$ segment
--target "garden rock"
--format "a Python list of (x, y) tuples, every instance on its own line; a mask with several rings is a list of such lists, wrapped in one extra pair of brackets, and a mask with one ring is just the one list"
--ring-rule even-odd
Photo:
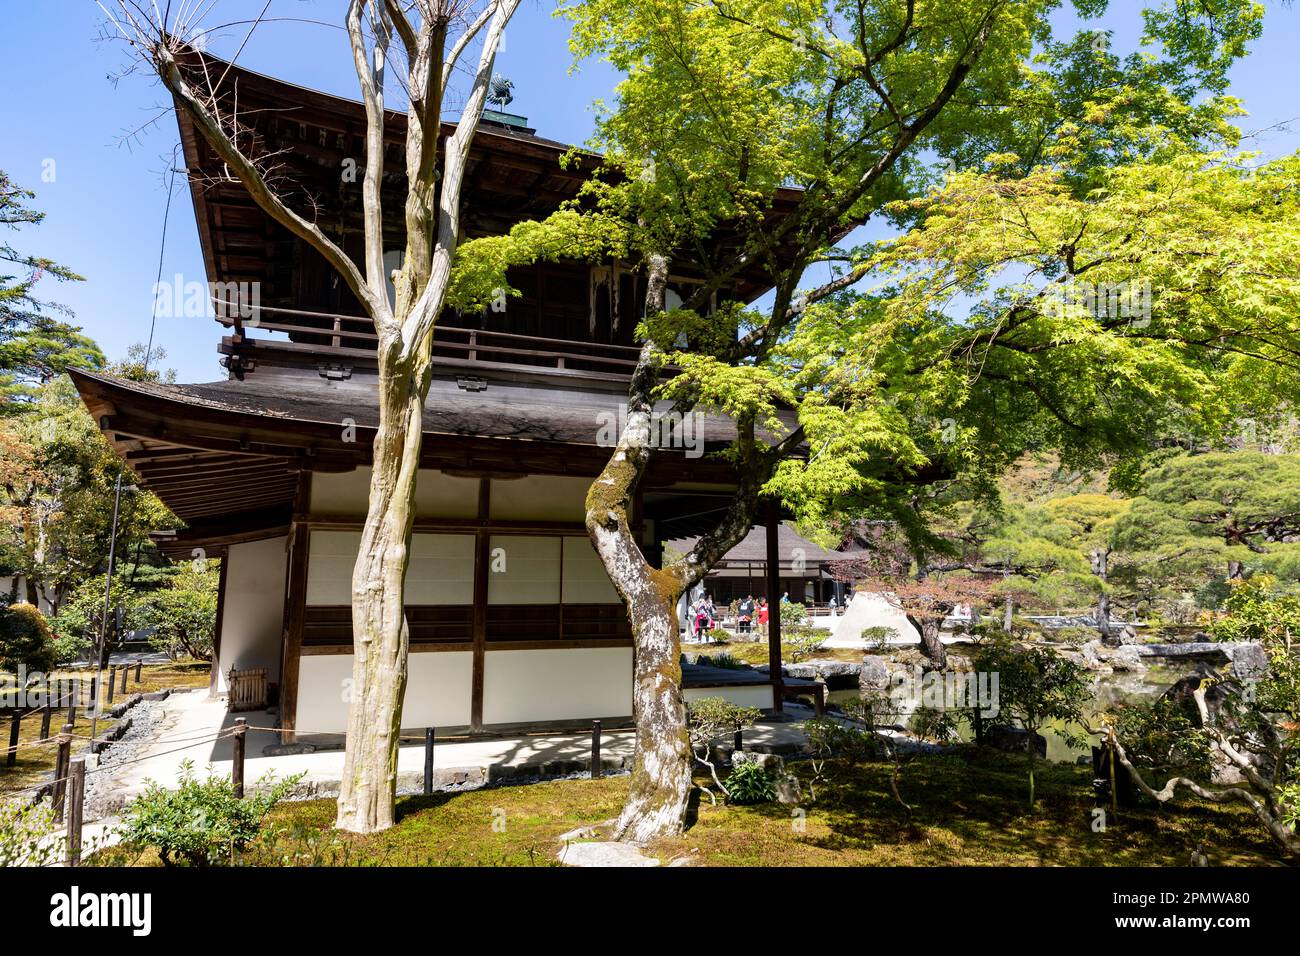
[(859, 687), (863, 690), (887, 690), (891, 682), (889, 669), (884, 662), (874, 657), (866, 657), (859, 668)]
[(791, 806), (798, 805), (802, 799), (802, 793), (801, 786), (797, 778), (790, 774), (786, 774), (774, 784), (778, 802), (784, 805)]
[(1264, 647), (1255, 643), (1243, 643), (1232, 646), (1230, 653), (1232, 675), (1240, 680), (1260, 680), (1268, 675), (1271, 665), (1270, 657)]

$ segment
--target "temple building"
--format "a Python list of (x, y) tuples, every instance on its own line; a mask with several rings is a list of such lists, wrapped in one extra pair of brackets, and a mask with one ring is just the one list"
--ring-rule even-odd
[[(584, 495), (611, 452), (601, 434), (621, 413), (637, 352), (634, 331), (643, 307), (646, 280), (634, 263), (548, 262), (510, 272), (513, 295), (501, 310), (442, 315), (434, 335), (435, 368), (426, 408), (406, 597), (411, 645), (403, 725), (487, 733), (625, 720), (631, 717), (633, 647), (626, 612), (584, 530)], [(209, 289), (255, 289), (257, 310), (219, 313), (224, 380), (201, 384), (161, 384), (75, 371), (72, 377), (87, 407), (141, 486), (155, 493), (186, 526), (158, 539), (172, 557), (222, 559), (212, 693), (225, 694), (230, 669), (265, 668), (285, 740), (344, 732), (352, 667), (350, 581), (367, 504), (371, 449), (377, 418), (374, 324), (320, 255), (265, 214), (223, 165), (182, 110), (176, 110)], [(275, 187), (355, 258), (361, 260), (361, 182), (345, 172), (364, 153), (362, 105), (205, 58), (194, 63), (264, 151), (275, 156)], [(473, 142), (463, 193), (463, 227), (467, 237), (501, 234), (517, 222), (544, 217), (574, 195), (595, 164), (591, 157), (561, 166), (569, 146), (539, 137), (521, 116), (488, 112)], [(700, 534), (736, 485), (729, 465), (714, 455), (735, 432), (726, 418), (705, 417), (693, 438), (699, 448), (659, 450), (637, 495), (635, 519), (647, 555), (657, 562), (665, 540)], [(402, 250), (404, 114), (390, 113), (383, 194), (387, 248)], [(744, 700), (779, 709), (784, 691), (778, 665), (775, 681), (745, 688)], [(701, 274), (682, 262), (671, 277), (672, 293), (685, 298)], [(750, 302), (764, 292), (761, 275), (742, 276), (729, 294)]]
[[(765, 597), (774, 602), (787, 595), (789, 600), (813, 607), (825, 607), (832, 599), (842, 606), (845, 600), (845, 586), (831, 575), (831, 565), (843, 556), (803, 537), (784, 522), (777, 527), (777, 588), (774, 594), (768, 594), (769, 578), (766, 530), (761, 526), (755, 527), (718, 562), (701, 584), (719, 607), (748, 597)], [(698, 542), (697, 535), (663, 542), (664, 548), (671, 553), (685, 554)]]

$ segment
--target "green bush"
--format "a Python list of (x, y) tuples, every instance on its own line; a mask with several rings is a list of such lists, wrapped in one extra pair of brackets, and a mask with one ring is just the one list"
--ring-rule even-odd
[(897, 636), (896, 630), (892, 628), (883, 626), (871, 626), (863, 629), (860, 636), (862, 641), (870, 647), (884, 649), (888, 647), (889, 641)]
[(1200, 780), (1212, 780), (1214, 768), (1214, 749), (1211, 737), (1188, 712), (1189, 708), (1169, 699), (1162, 698), (1145, 705), (1120, 707), (1115, 714), (1115, 728), (1131, 761), (1137, 766), (1162, 778), (1178, 775)]
[(831, 634), (827, 632), (811, 626), (795, 626), (783, 631), (782, 642), (786, 647), (786, 659), (792, 663), (798, 663), (808, 659), (819, 650)]
[(32, 804), (20, 799), (0, 801), (0, 867), (45, 867), (61, 861), (65, 845), (50, 836), (57, 830), (53, 809), (44, 801)]
[(210, 774), (204, 782), (194, 776), (192, 760), (183, 762), (178, 790), (168, 790), (150, 779), (144, 792), (126, 807), (119, 832), (123, 842), (136, 846), (156, 846), (165, 866), (184, 861), (193, 866), (214, 865), (231, 860), (234, 853), (258, 835), (265, 817), (301, 778), (302, 773), (275, 783), (271, 774), (261, 778), (254, 786), (254, 794), (242, 799), (236, 797), (229, 778)]
[(33, 604), (17, 603), (0, 609), (0, 669), (16, 671), (23, 665), (29, 671), (48, 671), (55, 665), (55, 657), (52, 632), (43, 614)]
[(790, 601), (778, 604), (781, 623), (783, 630), (805, 624), (808, 619), (807, 610), (804, 604)]
[(747, 761), (735, 765), (726, 780), (726, 789), (729, 803), (741, 805), (750, 805), (772, 802), (776, 797), (775, 786), (770, 776), (757, 762)]
[(732, 636), (730, 632), (720, 627), (715, 627), (706, 631), (706, 637), (711, 641), (717, 643), (726, 643), (730, 641)]
[(958, 719), (956, 712), (932, 707), (919, 707), (910, 717), (907, 725), (910, 732), (923, 740), (941, 742), (950, 741), (957, 737)]

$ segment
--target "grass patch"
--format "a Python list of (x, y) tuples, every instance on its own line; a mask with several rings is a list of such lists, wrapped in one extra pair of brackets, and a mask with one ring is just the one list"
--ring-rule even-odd
[[(914, 810), (910, 821), (888, 791), (889, 766), (833, 767), (837, 782), (817, 784), (815, 801), (807, 799), (811, 766), (801, 761), (790, 765), (804, 785), (804, 830), (799, 833), (790, 808), (775, 804), (756, 806), (711, 806), (706, 798), (693, 805), (686, 834), (649, 848), (662, 861), (684, 856), (700, 866), (1034, 866), (1187, 865), (1192, 848), (1201, 844), (1213, 865), (1278, 865), (1282, 860), (1247, 810), (1190, 800), (1175, 807), (1125, 809), (1102, 833), (1092, 831), (1091, 770), (1085, 766), (1039, 764), (1039, 807), (1028, 810), (1023, 760), (1000, 753), (955, 748), (952, 755), (920, 757), (905, 769), (900, 790)], [(281, 804), (268, 817), (274, 834), (251, 845), (238, 861), (248, 865), (410, 865), (483, 866), (554, 865), (559, 834), (617, 816), (629, 779), (621, 776), (594, 781), (577, 779), (399, 799), (397, 825), (384, 833), (361, 837), (331, 833), (336, 804), (331, 800)], [(158, 865), (155, 853), (118, 848), (97, 854), (98, 863)]]

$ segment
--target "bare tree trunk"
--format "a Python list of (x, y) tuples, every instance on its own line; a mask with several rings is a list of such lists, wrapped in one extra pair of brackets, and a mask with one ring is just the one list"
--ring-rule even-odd
[[(636, 644), (634, 671), (633, 704), (636, 721), (635, 758), (628, 795), (614, 832), (616, 839), (640, 842), (681, 832), (690, 791), (692, 759), (681, 687), (680, 644), (674, 609), (679, 590), (662, 571), (627, 575), (631, 589), (624, 592)], [(606, 540), (598, 547), (604, 556), (627, 545)]]
[[(628, 797), (615, 829), (615, 838), (640, 842), (681, 832), (691, 784), (692, 757), (681, 690), (680, 642), (675, 614), (676, 602), (687, 583), (675, 575), (654, 569), (644, 559), (628, 520), (635, 489), (651, 455), (652, 392), (658, 377), (659, 360), (653, 343), (646, 342), (629, 391), (629, 416), (614, 453), (588, 492), (586, 522), (591, 541), (627, 607), (635, 646), (633, 705), (637, 728), (633, 774)], [(646, 312), (653, 315), (664, 308), (668, 261), (663, 255), (650, 255), (647, 282)]]
[(380, 385), (380, 425), (376, 436), (368, 511), (352, 581), (354, 660), (345, 763), (338, 801), (337, 827), (366, 834), (392, 826), (402, 705), (407, 681), (409, 633), (404, 613), (404, 580), (412, 525), (422, 429), (423, 398), (427, 389), (427, 362), (423, 374), (404, 368), (389, 374), (381, 364)]
[[(432, 333), (444, 306), (460, 232), (460, 196), (472, 139), (480, 120), (497, 49), (519, 0), (488, 0), (474, 17), (470, 5), (441, 0), (413, 5), (392, 0), (348, 0), (345, 23), (366, 116), (365, 163), (362, 182), (363, 262), (358, 263), (315, 222), (292, 208), (267, 177), (274, 158), (258, 154), (255, 141), (239, 135), (240, 121), (201, 68), (205, 59), (193, 36), (194, 24), (170, 9), (118, 0), (118, 15), (108, 15), (113, 27), (158, 75), (233, 177), (239, 180), (259, 207), (325, 258), (376, 325), (380, 423), (375, 437), (369, 505), (353, 579), (354, 668), (345, 769), (338, 806), (338, 827), (362, 833), (382, 829), (392, 824), (401, 709), (407, 678), (408, 631), (404, 615), (403, 596), (420, 453), (423, 405), (429, 386)], [(386, 268), (382, 192), (386, 148), (384, 91), (389, 45), (395, 35), (405, 50), (407, 66), (405, 260), (390, 276)], [(439, 142), (444, 99), (460, 58), (480, 35), (481, 49), (454, 133)], [(386, 284), (391, 277), (396, 295), (390, 302)], [(449, 27), (463, 23), (452, 43)]]

